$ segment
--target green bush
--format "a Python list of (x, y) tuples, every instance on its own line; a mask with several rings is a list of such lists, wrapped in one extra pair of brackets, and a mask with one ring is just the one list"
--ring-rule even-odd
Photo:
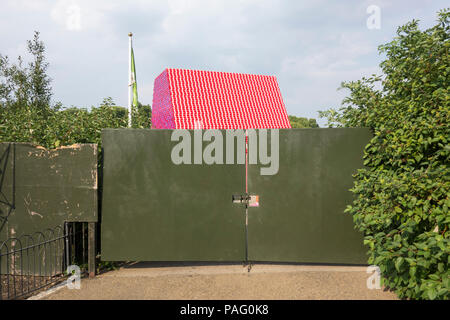
[(315, 119), (310, 119), (302, 117), (290, 116), (289, 115), (289, 120), (292, 128), (318, 128), (319, 126), (316, 121)]
[(449, 77), (450, 73), (449, 56), (449, 9), (440, 11), (436, 26), (424, 31), (419, 30), (417, 20), (400, 27), (393, 41), (379, 47), (380, 52), (387, 57), (380, 65), (384, 74), (380, 77), (374, 76), (358, 81), (343, 83), (342, 87), (350, 90), (350, 95), (344, 99), (342, 108), (338, 111), (332, 109), (321, 113), (321, 117), (327, 117), (329, 126), (368, 127), (373, 129), (374, 137), (365, 148), (364, 159), (365, 168), (358, 171), (352, 191), (355, 195), (354, 203), (345, 210), (353, 215), (356, 227), (364, 233), (364, 242), (369, 248), (369, 263), (380, 267), (383, 284), (397, 293), (400, 298), (425, 299), (449, 299), (450, 285), (449, 259), (450, 245), (449, 233), (450, 181), (449, 176), (450, 134)]

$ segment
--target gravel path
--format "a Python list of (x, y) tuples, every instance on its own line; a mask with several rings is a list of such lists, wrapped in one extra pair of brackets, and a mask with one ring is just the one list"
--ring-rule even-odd
[(338, 299), (397, 299), (394, 293), (381, 290), (367, 290), (366, 282), (370, 274), (366, 274), (366, 267), (292, 265), (260, 264), (252, 266), (250, 273), (244, 265), (178, 265), (166, 266), (155, 263), (139, 263), (100, 275), (91, 280), (87, 279), (82, 280), (80, 290), (70, 290), (65, 287), (42, 298), (54, 300), (65, 299), (222, 299)]

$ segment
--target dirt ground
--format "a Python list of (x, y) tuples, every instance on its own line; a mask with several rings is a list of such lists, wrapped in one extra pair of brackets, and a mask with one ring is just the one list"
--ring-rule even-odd
[(246, 299), (293, 299), (297, 300), (310, 299), (320, 299), (345, 300), (350, 299), (367, 300), (386, 300), (397, 299), (395, 294), (381, 289), (368, 289), (366, 283), (370, 274), (366, 273), (366, 267), (259, 264), (253, 265), (250, 272), (245, 265), (164, 265), (156, 263), (139, 263), (102, 274), (93, 279), (82, 279), (80, 290), (64, 287), (50, 294), (46, 293), (37, 298), (43, 299), (58, 300), (99, 299), (103, 300), (116, 299), (216, 299), (224, 300), (233, 299), (241, 300)]

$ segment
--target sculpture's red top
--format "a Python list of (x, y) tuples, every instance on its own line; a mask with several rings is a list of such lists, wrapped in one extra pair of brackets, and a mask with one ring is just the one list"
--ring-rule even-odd
[(155, 80), (152, 111), (152, 128), (161, 129), (234, 129), (291, 128), (289, 120), (276, 78), (271, 76), (177, 69), (165, 69)]

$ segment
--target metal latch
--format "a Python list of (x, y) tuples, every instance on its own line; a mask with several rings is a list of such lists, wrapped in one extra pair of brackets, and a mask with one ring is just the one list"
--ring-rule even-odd
[(232, 195), (232, 201), (233, 203), (242, 204), (247, 204), (249, 196), (245, 194), (243, 195)]
[(232, 202), (238, 204), (244, 204), (250, 207), (259, 207), (259, 196), (257, 195), (241, 194), (243, 195), (232, 195)]

